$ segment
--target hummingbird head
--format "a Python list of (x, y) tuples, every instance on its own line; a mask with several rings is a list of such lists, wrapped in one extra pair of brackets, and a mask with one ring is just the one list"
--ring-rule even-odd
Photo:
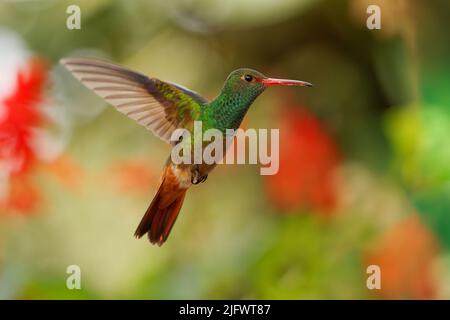
[(274, 85), (301, 86), (311, 87), (312, 84), (303, 81), (283, 79), (270, 78), (259, 72), (248, 68), (242, 68), (231, 72), (226, 81), (223, 90), (227, 92), (236, 94), (239, 96), (253, 98), (252, 101), (267, 88)]
[(310, 83), (302, 81), (282, 79), (270, 78), (257, 71), (246, 68), (242, 68), (231, 72), (226, 80), (221, 92), (211, 103), (212, 109), (217, 117), (227, 118), (224, 124), (225, 128), (238, 127), (248, 109), (255, 99), (267, 88), (274, 85), (301, 86), (312, 87)]

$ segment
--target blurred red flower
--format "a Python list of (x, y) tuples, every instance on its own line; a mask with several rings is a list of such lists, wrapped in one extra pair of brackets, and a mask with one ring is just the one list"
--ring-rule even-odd
[(84, 171), (82, 167), (78, 164), (70, 157), (66, 154), (62, 154), (57, 158), (44, 167), (50, 174), (58, 180), (58, 182), (67, 187), (73, 191), (80, 191), (82, 186), (82, 180), (84, 176)]
[(365, 257), (365, 265), (379, 265), (381, 272), (381, 289), (370, 291), (384, 298), (397, 299), (429, 299), (436, 298), (437, 290), (436, 283), (433, 279), (433, 262), (438, 253), (438, 248), (437, 241), (432, 233), (424, 226), (416, 215), (402, 221), (384, 235), (378, 245), (367, 253)]
[(25, 176), (20, 177), (16, 176), (13, 176), (10, 182), (9, 189), (9, 193), (3, 205), (7, 209), (22, 213), (32, 213), (36, 211), (42, 202), (42, 197), (41, 193), (39, 189), (35, 184), (31, 182), (29, 178)]
[(279, 173), (269, 176), (264, 176), (267, 193), (270, 200), (278, 207), (283, 210), (291, 210), (299, 207), (316, 210), (320, 213), (327, 215), (333, 212), (337, 204), (337, 195), (334, 183), (336, 169), (339, 164), (339, 153), (336, 144), (319, 122), (315, 115), (306, 110), (295, 107), (290, 107), (283, 111), (279, 125), (280, 131), (280, 144)]
[(43, 94), (42, 90), (46, 80), (46, 69), (42, 63), (36, 60), (32, 60), (24, 70), (20, 70), (17, 76), (17, 85), (14, 92), (2, 102), (3, 106), (2, 115), (0, 119), (0, 159), (8, 159), (14, 162), (12, 169), (12, 173), (22, 173), (29, 169), (36, 159), (33, 150), (32, 142), (33, 140), (33, 129), (43, 124), (43, 118), (39, 107), (43, 99)]
[(18, 71), (16, 85), (13, 92), (0, 103), (0, 164), (2, 171), (2, 178), (7, 180), (1, 188), (6, 189), (0, 197), (0, 208), (15, 209), (21, 212), (30, 212), (34, 210), (40, 198), (39, 190), (31, 185), (28, 176), (31, 168), (36, 164), (37, 157), (33, 149), (33, 129), (42, 126), (44, 120), (40, 108), (43, 98), (43, 89), (46, 82), (47, 72), (45, 65), (37, 60), (30, 60), (24, 68)]
[(158, 176), (153, 169), (153, 166), (148, 161), (140, 160), (129, 160), (114, 164), (110, 169), (111, 174), (120, 192), (129, 192), (146, 194), (155, 188), (158, 181)]

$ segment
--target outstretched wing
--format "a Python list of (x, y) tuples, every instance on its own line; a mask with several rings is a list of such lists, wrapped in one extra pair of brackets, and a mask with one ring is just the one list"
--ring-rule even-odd
[(173, 131), (178, 128), (189, 128), (195, 120), (199, 118), (202, 105), (208, 101), (196, 93), (176, 84), (162, 81), (154, 78), (149, 78), (143, 75), (116, 65), (99, 60), (83, 58), (67, 58), (61, 60), (61, 64), (65, 66), (72, 74), (86, 86), (115, 107), (119, 111), (123, 113), (151, 131), (163, 140), (170, 143), (170, 138)]

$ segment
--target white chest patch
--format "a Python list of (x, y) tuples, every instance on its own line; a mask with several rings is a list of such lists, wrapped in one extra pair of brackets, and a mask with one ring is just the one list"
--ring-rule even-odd
[(174, 176), (177, 180), (181, 188), (189, 188), (191, 185), (191, 174), (190, 170), (182, 169), (177, 165), (173, 164), (171, 166), (171, 170)]

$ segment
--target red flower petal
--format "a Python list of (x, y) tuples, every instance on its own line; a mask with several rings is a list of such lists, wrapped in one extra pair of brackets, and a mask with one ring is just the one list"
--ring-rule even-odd
[(151, 164), (145, 161), (138, 161), (127, 161), (121, 162), (112, 166), (110, 172), (118, 187), (121, 192), (147, 193), (152, 190), (155, 186), (157, 181), (157, 176), (152, 168)]
[(26, 69), (19, 71), (17, 85), (15, 92), (2, 103), (5, 110), (1, 112), (5, 115), (0, 120), (0, 159), (6, 159), (14, 161), (14, 172), (19, 172), (26, 171), (33, 163), (35, 159), (31, 145), (32, 129), (41, 125), (43, 120), (39, 106), (43, 98), (42, 90), (46, 80), (46, 70), (42, 63), (34, 60), (29, 63)]
[(403, 298), (424, 299), (436, 298), (437, 291), (436, 284), (433, 280), (433, 276), (432, 271), (434, 258), (438, 255), (437, 242), (434, 236), (421, 222), (417, 216), (413, 216), (402, 221), (391, 230), (385, 234), (378, 245), (366, 254), (365, 265), (378, 265), (381, 270), (381, 290), (375, 290), (372, 292), (381, 296), (381, 297), (395, 299)]
[(24, 70), (18, 70), (17, 79), (17, 85), (14, 92), (5, 100), (0, 102), (3, 108), (0, 120), (0, 162), (4, 163), (8, 168), (7, 177), (9, 177), (9, 184), (6, 188), (9, 192), (1, 202), (2, 209), (17, 211), (24, 213), (30, 213), (35, 211), (41, 201), (41, 195), (38, 189), (30, 182), (29, 177), (30, 169), (36, 162), (36, 157), (32, 147), (33, 129), (43, 125), (43, 117), (40, 108), (41, 103), (43, 99), (43, 90), (46, 79), (46, 68), (42, 63), (36, 60), (31, 60)]
[(266, 188), (269, 198), (275, 205), (282, 209), (287, 210), (303, 207), (314, 209), (326, 214), (331, 213), (337, 204), (337, 196), (334, 184), (334, 174), (339, 162), (339, 157), (336, 145), (332, 139), (323, 128), (315, 116), (306, 110), (295, 108), (290, 108), (282, 113), (280, 124), (280, 160), (279, 171), (276, 175), (265, 176)]

